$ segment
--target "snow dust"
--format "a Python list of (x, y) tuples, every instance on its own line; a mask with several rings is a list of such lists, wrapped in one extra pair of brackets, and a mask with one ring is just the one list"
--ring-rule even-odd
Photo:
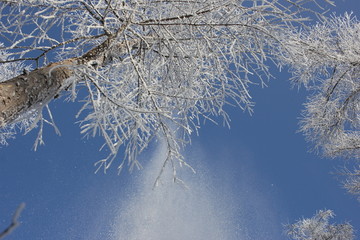
[[(148, 165), (144, 167), (139, 176), (129, 189), (126, 199), (122, 201), (117, 218), (113, 225), (114, 233), (113, 240), (204, 240), (227, 240), (270, 239), (276, 234), (274, 228), (276, 215), (269, 207), (261, 193), (251, 190), (251, 185), (247, 187), (242, 196), (235, 196), (239, 193), (231, 193), (232, 186), (226, 186), (226, 179), (220, 184), (215, 184), (212, 178), (213, 174), (202, 166), (206, 160), (200, 159), (202, 163), (195, 166), (198, 173), (194, 174), (189, 169), (183, 168), (179, 169), (179, 177), (187, 183), (187, 188), (172, 181), (172, 171), (170, 167), (165, 170), (161, 178), (161, 182), (157, 188), (152, 187), (162, 165), (166, 150), (162, 145), (155, 153)], [(278, 222), (278, 227), (282, 225)]]

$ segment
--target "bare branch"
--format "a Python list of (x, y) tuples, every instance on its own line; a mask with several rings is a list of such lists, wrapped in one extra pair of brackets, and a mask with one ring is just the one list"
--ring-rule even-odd
[(0, 233), (0, 239), (1, 239), (7, 236), (13, 232), (19, 225), (18, 218), (19, 218), (21, 213), (25, 207), (25, 203), (21, 203), (16, 210), (12, 218), (12, 220), (10, 224), (6, 229), (1, 232)]

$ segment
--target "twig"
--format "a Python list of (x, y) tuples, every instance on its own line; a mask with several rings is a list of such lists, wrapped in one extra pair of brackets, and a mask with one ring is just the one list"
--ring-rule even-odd
[(5, 237), (15, 230), (15, 228), (17, 228), (20, 223), (19, 224), (18, 219), (22, 211), (25, 207), (25, 203), (21, 203), (16, 210), (13, 216), (11, 224), (4, 230), (0, 233), (0, 239), (4, 238)]

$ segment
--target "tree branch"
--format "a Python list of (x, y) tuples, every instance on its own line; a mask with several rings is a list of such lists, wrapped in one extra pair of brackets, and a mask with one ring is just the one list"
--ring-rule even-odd
[(12, 220), (9, 226), (4, 230), (0, 233), (0, 239), (4, 238), (5, 237), (15, 230), (19, 225), (18, 219), (22, 211), (25, 207), (25, 203), (21, 203), (16, 210), (12, 218)]

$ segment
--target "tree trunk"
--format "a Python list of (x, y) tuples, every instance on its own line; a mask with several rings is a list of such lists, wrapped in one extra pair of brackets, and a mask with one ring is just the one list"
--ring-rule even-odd
[[(99, 65), (103, 65), (106, 59), (106, 54), (105, 54), (110, 43), (111, 38), (108, 38), (101, 44), (90, 50), (81, 57), (70, 58), (59, 62), (53, 63), (41, 68), (28, 72), (24, 70), (23, 74), (3, 82), (0, 82), (0, 128), (3, 127), (17, 119), (20, 115), (27, 112), (32, 109), (46, 105), (49, 101), (59, 94), (62, 90), (68, 88), (66, 80), (72, 76), (74, 72), (73, 69), (77, 66), (91, 63), (91, 61), (95, 61)], [(119, 44), (119, 48), (126, 44)]]
[(47, 103), (57, 95), (60, 91), (67, 86), (64, 86), (65, 80), (72, 76), (73, 71), (71, 66), (78, 64), (78, 58), (72, 58), (59, 62), (50, 64), (39, 69), (29, 72), (24, 71), (24, 73), (9, 80), (0, 83), (0, 128), (15, 120), (22, 114), (30, 110)]

